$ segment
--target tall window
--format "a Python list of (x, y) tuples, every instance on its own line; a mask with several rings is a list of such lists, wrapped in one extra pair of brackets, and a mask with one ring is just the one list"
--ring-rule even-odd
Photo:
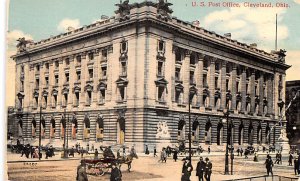
[(39, 78), (36, 78), (36, 84), (35, 85), (36, 89), (39, 89), (39, 85), (40, 81), (39, 83)]
[(158, 101), (161, 102), (165, 102), (165, 87), (161, 86), (158, 86), (158, 94), (157, 92), (158, 96), (157, 94), (158, 98)]
[(105, 66), (100, 68), (102, 69), (102, 78), (105, 79), (106, 79), (107, 73), (107, 67)]
[(158, 61), (157, 74), (159, 76), (163, 76), (163, 62), (162, 61)]
[(78, 66), (81, 65), (81, 55), (77, 55), (79, 56), (76, 56), (76, 62)]
[(64, 106), (67, 106), (68, 102), (68, 94), (64, 94)]
[(158, 46), (158, 51), (160, 52), (164, 52), (165, 50), (165, 42), (163, 41), (159, 41)]
[(81, 79), (81, 71), (79, 69), (77, 72), (76, 70), (77, 80), (78, 81), (82, 80)]
[(121, 64), (121, 76), (127, 76), (127, 62), (126, 61), (122, 61)]
[(89, 79), (93, 79), (93, 69), (90, 69), (88, 70), (89, 74)]
[(175, 68), (175, 81), (180, 81), (180, 70), (182, 69), (178, 68)]
[(19, 82), (21, 83), (20, 87), (20, 91), (24, 91), (24, 81), (22, 80)]
[(91, 105), (92, 99), (92, 91), (87, 91), (87, 105)]
[(127, 46), (127, 42), (125, 41), (124, 40), (121, 44), (121, 53), (126, 53), (128, 48)]
[(119, 87), (119, 101), (124, 101), (125, 99), (125, 87)]
[(107, 49), (103, 49), (105, 50), (102, 50), (102, 60), (106, 61), (108, 56), (108, 54)]
[(79, 92), (75, 92), (75, 106), (79, 106)]
[(190, 65), (195, 65), (196, 63), (196, 58), (194, 54), (191, 54), (190, 59)]
[(239, 86), (239, 82), (236, 82), (236, 92), (240, 92)]
[(99, 102), (100, 104), (104, 104), (105, 102), (105, 89), (101, 89), (100, 92), (100, 98)]
[(219, 88), (218, 85), (218, 77), (215, 77), (215, 87), (216, 89)]
[(44, 108), (48, 107), (47, 106), (47, 100), (48, 102), (47, 98), (49, 97), (45, 96), (44, 97)]
[(229, 81), (230, 80), (226, 79), (226, 91), (230, 90), (229, 89)]
[(45, 82), (46, 86), (49, 86), (49, 77), (45, 77)]
[(53, 107), (56, 107), (57, 105), (57, 95), (53, 95)]
[(59, 76), (57, 75), (55, 75), (55, 85), (57, 86), (59, 83)]
[(88, 53), (88, 56), (90, 61), (93, 60), (94, 60), (94, 54), (95, 53), (92, 52)]
[(206, 87), (208, 86), (207, 81), (207, 74), (203, 74), (203, 86)]
[(69, 83), (69, 73), (65, 73), (65, 78), (66, 82), (64, 83)]
[(55, 61), (54, 65), (55, 63), (55, 69), (58, 69), (59, 67), (59, 62), (57, 61)]
[(194, 75), (194, 71), (190, 71), (190, 84), (195, 84)]
[(182, 57), (180, 51), (176, 51), (175, 55), (175, 59), (176, 63), (181, 63)]
[(216, 73), (219, 73), (220, 68), (220, 64), (221, 63), (217, 62), (215, 64), (215, 69)]

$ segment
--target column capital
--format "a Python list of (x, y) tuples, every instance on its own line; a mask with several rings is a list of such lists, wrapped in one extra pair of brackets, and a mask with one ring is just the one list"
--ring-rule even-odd
[(193, 52), (193, 51), (186, 49), (185, 48), (184, 53), (185, 57), (190, 57)]
[(198, 59), (198, 61), (203, 61), (206, 56), (206, 55), (201, 53), (197, 53)]
[(219, 58), (214, 57), (210, 57), (209, 59), (211, 64), (215, 64), (218, 59)]

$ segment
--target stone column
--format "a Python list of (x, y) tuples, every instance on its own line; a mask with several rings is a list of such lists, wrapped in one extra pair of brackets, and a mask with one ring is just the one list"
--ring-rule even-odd
[(198, 54), (198, 73), (194, 75), (198, 76), (196, 78), (197, 84), (198, 94), (197, 98), (198, 102), (197, 104), (201, 107), (204, 106), (203, 103), (203, 63), (205, 55), (203, 54)]
[(86, 52), (85, 52), (81, 54), (81, 87), (79, 107), (85, 107), (86, 103), (86, 93), (84, 89), (86, 85), (86, 81), (88, 80), (88, 73), (87, 64), (87, 60), (86, 56), (87, 56)]
[(237, 73), (237, 69), (236, 64), (232, 64), (231, 80), (232, 92), (231, 90), (232, 96), (232, 102), (231, 106), (232, 104), (231, 108), (232, 110), (236, 110), (236, 83)]
[(226, 108), (226, 91), (227, 93), (226, 86), (226, 69), (227, 61), (222, 61), (221, 64), (221, 81), (220, 79), (221, 83), (221, 100), (220, 109), (222, 109)]
[(268, 102), (267, 115), (270, 116), (268, 115), (272, 115), (274, 114), (273, 109), (274, 111), (273, 106), (273, 100), (274, 96), (273, 85), (273, 75), (269, 75), (268, 77), (267, 84), (267, 98)]
[(99, 83), (98, 79), (99, 81), (99, 71), (98, 66), (99, 68), (101, 58), (99, 54), (100, 52), (100, 50), (98, 49), (96, 50), (95, 51), (94, 56), (94, 60), (93, 73), (94, 74), (93, 77), (93, 86), (94, 84), (93, 91), (93, 104), (96, 105), (98, 104), (98, 101), (99, 93), (97, 89)]
[(286, 106), (286, 99), (285, 95), (286, 85), (286, 75), (284, 74), (282, 74), (282, 86), (281, 97), (282, 99), (285, 103), (282, 108), (282, 116), (283, 116), (282, 120), (285, 121), (286, 119), (285, 114), (287, 113), (285, 112)]
[(185, 57), (183, 61), (182, 67), (183, 77), (183, 81), (184, 91), (183, 93), (184, 97), (183, 95), (184, 104), (188, 104), (189, 102), (189, 96), (190, 80), (190, 56), (192, 52), (189, 50), (185, 50), (184, 53), (185, 53)]
[(75, 69), (76, 64), (75, 62), (76, 57), (73, 55), (69, 57), (70, 66), (69, 77), (70, 77), (69, 80), (69, 86), (68, 103), (68, 108), (71, 109), (73, 108), (74, 94), (73, 92), (74, 84), (77, 79), (76, 68)]
[(260, 99), (259, 103), (258, 112), (258, 116), (262, 116), (263, 110), (263, 97), (264, 99), (263, 92), (263, 73), (261, 73), (258, 81), (259, 93), (259, 101)]
[(250, 92), (251, 102), (251, 106), (250, 113), (253, 115), (255, 111), (255, 71), (252, 71), (251, 73), (249, 87), (250, 85)]
[(209, 85), (210, 97), (209, 102), (210, 108), (214, 108), (214, 104), (215, 90), (215, 62), (217, 59), (212, 57), (211, 59), (210, 57), (210, 63), (209, 72), (208, 76), (209, 74), (208, 80), (209, 78)]
[(241, 81), (240, 80), (241, 88), (241, 94), (242, 98), (241, 107), (241, 113), (244, 113), (246, 109), (246, 70), (243, 66), (242, 70)]
[(65, 75), (64, 66), (63, 59), (60, 58), (58, 61), (59, 61), (59, 76), (58, 91), (57, 102), (58, 100), (57, 104), (59, 109), (61, 108), (63, 99), (62, 91), (63, 85), (65, 82)]
[(54, 63), (52, 59), (50, 62), (49, 60), (49, 84), (48, 88), (49, 86), (49, 90), (48, 105), (47, 105), (51, 110), (52, 108), (53, 97), (52, 93), (53, 87), (55, 83), (54, 70)]

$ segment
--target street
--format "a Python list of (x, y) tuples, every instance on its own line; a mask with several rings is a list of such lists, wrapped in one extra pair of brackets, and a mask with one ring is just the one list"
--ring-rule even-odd
[[(53, 181), (58, 180), (76, 180), (76, 168), (80, 161), (80, 156), (76, 154), (75, 157), (67, 160), (60, 159), (60, 155), (57, 153), (55, 157), (48, 160), (43, 159), (39, 162), (35, 159), (36, 162), (29, 162), (33, 159), (21, 158), (19, 154), (14, 154), (8, 153), (7, 160), (8, 158), (8, 172), (10, 180), (19, 181), (49, 180)], [(123, 176), (123, 180), (127, 181), (136, 180), (162, 181), (171, 180), (180, 180), (182, 165), (182, 157), (176, 162), (169, 157), (166, 164), (158, 162), (158, 157), (153, 158), (153, 154), (147, 155), (139, 154), (139, 159), (134, 159), (132, 166), (131, 172), (127, 172), (127, 165), (122, 165), (121, 169)], [(209, 156), (207, 153), (201, 154), (204, 158), (208, 156), (213, 164), (212, 180), (223, 180), (235, 178), (243, 178), (253, 176), (257, 176), (266, 175), (266, 171), (264, 163), (266, 155), (259, 155), (259, 162), (253, 162), (253, 156), (249, 156), (249, 160), (242, 157), (235, 156), (234, 165), (234, 175), (224, 175), (224, 155), (219, 152), (217, 153), (211, 153)], [(288, 166), (287, 156), (283, 156), (283, 165), (275, 165), (273, 171), (275, 175), (288, 176), (293, 177), (293, 166)], [(195, 156), (192, 160), (194, 170), (192, 174), (191, 180), (197, 180), (195, 169), (200, 156)], [(103, 176), (88, 176), (89, 180), (109, 180), (110, 174), (108, 173)], [(275, 155), (272, 156), (274, 162)]]

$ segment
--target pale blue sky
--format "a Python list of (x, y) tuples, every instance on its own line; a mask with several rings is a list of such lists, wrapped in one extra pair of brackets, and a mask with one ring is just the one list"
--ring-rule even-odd
[[(236, 0), (228, 1), (222, 0), (196, 0), (198, 2), (205, 2), (207, 6), (209, 2), (236, 2), (241, 3), (241, 8), (215, 7), (192, 7), (192, 4), (195, 0), (169, 0), (167, 1), (173, 3), (172, 9), (174, 10), (173, 16), (189, 22), (196, 20), (200, 20), (200, 26), (220, 34), (231, 32), (232, 38), (245, 43), (257, 43), (259, 49), (263, 49), (268, 52), (275, 48), (275, 22), (276, 12), (278, 15), (278, 48), (287, 49), (287, 59), (286, 63), (293, 66), (287, 72), (287, 80), (295, 80), (299, 79), (300, 65), (300, 38), (299, 34), (300, 30), (300, 0), (287, 0), (281, 1), (289, 4), (289, 8), (249, 8), (243, 7), (244, 2), (258, 3), (261, 2), (266, 3), (271, 2), (274, 7), (277, 1), (267, 0)], [(11, 80), (15, 76), (10, 72), (14, 72), (14, 64), (8, 57), (15, 53), (16, 40), (21, 36), (32, 38), (35, 41), (48, 38), (52, 35), (60, 34), (66, 27), (69, 22), (71, 26), (79, 27), (90, 24), (96, 20), (100, 19), (101, 15), (113, 16), (116, 9), (115, 4), (120, 2), (120, 0), (10, 0), (8, 19), (8, 32), (7, 37), (8, 41), (7, 61), (7, 71), (10, 75), (11, 79), (6, 81), (6, 90), (14, 90), (14, 84)], [(8, 95), (7, 105), (12, 105), (15, 95)], [(130, 0), (130, 3), (145, 1), (143, 0)], [(11, 91), (6, 91), (10, 94)]]

